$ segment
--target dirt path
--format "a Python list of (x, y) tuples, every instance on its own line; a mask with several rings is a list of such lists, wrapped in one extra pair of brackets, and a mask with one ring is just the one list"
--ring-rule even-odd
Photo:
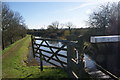
[(4, 59), (5, 58), (11, 54), (12, 54), (12, 52), (16, 50), (18, 47), (19, 46), (21, 45), (19, 44), (17, 44), (14, 46), (9, 50), (2, 55), (2, 59)]

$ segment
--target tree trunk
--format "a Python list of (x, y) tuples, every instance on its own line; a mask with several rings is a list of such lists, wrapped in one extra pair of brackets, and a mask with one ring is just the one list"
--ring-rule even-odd
[(13, 44), (13, 38), (11, 38), (10, 41), (11, 44)]
[(2, 49), (3, 51), (5, 47), (4, 46), (4, 41), (2, 36)]

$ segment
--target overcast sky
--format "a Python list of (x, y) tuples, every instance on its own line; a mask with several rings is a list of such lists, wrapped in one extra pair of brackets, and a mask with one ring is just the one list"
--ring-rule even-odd
[(119, 0), (82, 0), (74, 1), (76, 0), (69, 2), (71, 1), (62, 2), (58, 1), (60, 2), (51, 2), (46, 0), (46, 3), (45, 1), (43, 2), (39, 0), (40, 1), (36, 0), (33, 0), (38, 2), (26, 1), (28, 2), (20, 2), (23, 0), (21, 0), (18, 2), (13, 1), (15, 0), (13, 0), (9, 1), (11, 0), (7, 1), (10, 7), (13, 11), (16, 11), (20, 13), (23, 17), (27, 26), (29, 27), (27, 28), (34, 29), (40, 29), (42, 27), (46, 28), (47, 26), (48, 25), (55, 21), (59, 21), (59, 23), (63, 23), (72, 22), (77, 28), (86, 27), (87, 27), (85, 21), (87, 21), (89, 17), (90, 14), (95, 10), (97, 10), (99, 5), (104, 4), (108, 2), (113, 2), (113, 1), (115, 2)]

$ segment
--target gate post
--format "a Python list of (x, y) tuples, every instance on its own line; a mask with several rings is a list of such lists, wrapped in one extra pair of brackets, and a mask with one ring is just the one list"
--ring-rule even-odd
[[(74, 51), (74, 47), (69, 44), (67, 44), (67, 70), (70, 78), (74, 78), (73, 74), (72, 73), (72, 64), (71, 66), (72, 61), (72, 59), (71, 61), (73, 54), (72, 56), (73, 53), (72, 52)], [(68, 41), (72, 40), (70, 35), (69, 37), (68, 35), (67, 39)]]
[(34, 39), (33, 35), (31, 35), (31, 39), (32, 47), (33, 57), (35, 58), (34, 46)]
[(83, 49), (84, 45), (83, 36), (79, 36), (81, 37), (78, 37), (78, 45), (77, 43), (78, 47), (77, 45), (78, 49), (78, 67), (80, 67), (79, 74), (79, 78), (85, 78), (85, 74), (84, 65), (84, 60), (83, 62), (84, 56)]
[(40, 70), (43, 71), (43, 59), (42, 52), (39, 50), (40, 62)]

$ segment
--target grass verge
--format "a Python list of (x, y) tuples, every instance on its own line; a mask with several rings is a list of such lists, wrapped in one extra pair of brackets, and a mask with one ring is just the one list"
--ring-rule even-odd
[(55, 68), (45, 67), (44, 66), (44, 71), (41, 72), (39, 68), (39, 66), (27, 66), (25, 62), (27, 60), (27, 56), (29, 52), (29, 45), (31, 41), (29, 34), (28, 36), (27, 36), (24, 38), (16, 42), (7, 48), (3, 51), (2, 62), (2, 78), (43, 78), (41, 79), (46, 78), (55, 78), (53, 79), (62, 78), (67, 78), (67, 75), (63, 70)]

